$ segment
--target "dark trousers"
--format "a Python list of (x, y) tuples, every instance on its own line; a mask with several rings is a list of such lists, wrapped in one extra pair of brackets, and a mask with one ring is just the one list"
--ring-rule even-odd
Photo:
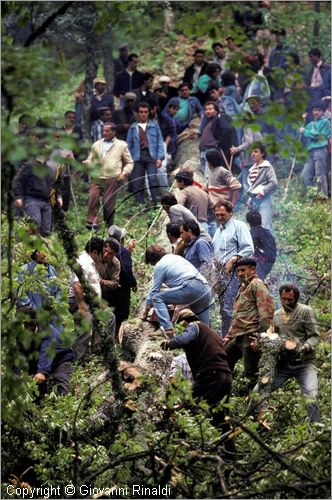
[(155, 205), (158, 201), (160, 193), (158, 180), (157, 175), (157, 170), (156, 163), (150, 155), (148, 150), (142, 150), (140, 154), (140, 160), (134, 162), (134, 168), (132, 172), (131, 178), (133, 190), (135, 194), (135, 198), (136, 202), (144, 204), (145, 182), (145, 176), (147, 173), (148, 182), (153, 202)]
[(52, 363), (52, 370), (49, 378), (49, 382), (55, 385), (57, 389), (57, 393), (60, 395), (66, 395), (69, 391), (69, 382), (70, 376), (72, 372), (72, 361), (67, 361), (57, 363)]
[(34, 220), (38, 227), (40, 232), (41, 236), (47, 236), (51, 233), (52, 223), (52, 211), (50, 201), (31, 197), (25, 197), (25, 211), (28, 217)]
[(99, 179), (91, 184), (88, 196), (88, 207), (87, 222), (93, 224), (99, 224), (99, 219), (100, 197), (102, 197), (103, 207), (103, 214), (105, 222), (108, 226), (113, 224), (116, 202), (116, 197), (121, 185), (121, 183), (115, 179)]
[[(212, 371), (206, 374), (198, 375), (195, 379), (193, 386), (193, 396), (197, 399), (202, 399), (207, 402), (212, 410), (225, 398), (225, 402), (228, 402), (232, 387), (232, 374), (224, 372)], [(224, 434), (230, 430), (230, 425), (225, 421), (225, 417), (227, 414), (227, 410), (222, 409), (212, 412), (212, 423), (215, 427), (219, 427)], [(225, 442), (226, 457), (233, 459), (236, 452), (235, 441), (231, 438)]]
[(63, 211), (67, 212), (69, 208), (69, 205), (71, 197), (71, 181), (70, 177), (63, 177), (62, 190), (63, 207)]
[(129, 318), (130, 305), (130, 301), (131, 295), (130, 290), (125, 290), (122, 288), (118, 288), (120, 289), (112, 290), (107, 293), (103, 293), (103, 298), (108, 302), (109, 306), (114, 308), (114, 312), (116, 323), (116, 334), (117, 334), (122, 323), (124, 321)]
[(251, 339), (249, 339), (249, 335), (241, 335), (230, 341), (225, 348), (229, 367), (232, 372), (237, 362), (243, 357), (244, 365), (245, 376), (250, 379), (250, 382), (253, 388), (257, 380), (258, 372), (258, 364), (260, 356), (260, 351), (255, 351), (250, 347)]

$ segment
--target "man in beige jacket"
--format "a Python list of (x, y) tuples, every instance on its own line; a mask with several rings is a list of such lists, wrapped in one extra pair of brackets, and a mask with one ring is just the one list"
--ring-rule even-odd
[(99, 225), (99, 200), (102, 195), (103, 209), (105, 223), (108, 225), (113, 225), (116, 201), (116, 195), (122, 184), (133, 169), (134, 164), (126, 142), (115, 138), (116, 126), (112, 123), (105, 123), (103, 131), (103, 139), (96, 141), (92, 146), (91, 151), (87, 159), (82, 162), (85, 164), (93, 165), (97, 168), (90, 174), (93, 180), (89, 190), (88, 201), (87, 229), (98, 229)]

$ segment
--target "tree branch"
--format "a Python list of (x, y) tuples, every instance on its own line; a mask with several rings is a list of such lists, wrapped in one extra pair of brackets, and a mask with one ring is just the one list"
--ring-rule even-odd
[(241, 427), (244, 432), (245, 432), (258, 444), (276, 461), (295, 475), (303, 480), (309, 480), (313, 482), (315, 481), (308, 474), (304, 474), (301, 470), (291, 464), (281, 457), (279, 453), (275, 451), (271, 448), (254, 432), (241, 422), (237, 420), (232, 418), (232, 422), (237, 426)]
[(60, 8), (48, 17), (34, 32), (29, 35), (23, 46), (25, 47), (29, 47), (36, 39), (44, 33), (45, 33), (47, 29), (53, 22), (56, 18), (64, 14), (74, 2), (72, 1), (71, 1), (63, 3)]

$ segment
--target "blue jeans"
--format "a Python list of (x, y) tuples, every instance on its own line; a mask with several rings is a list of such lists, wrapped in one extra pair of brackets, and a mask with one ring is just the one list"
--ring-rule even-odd
[(255, 195), (250, 198), (250, 206), (251, 210), (256, 210), (261, 214), (262, 220), (262, 226), (272, 232), (273, 231), (272, 226), (272, 200), (271, 195), (267, 195), (262, 198), (258, 199)]
[(173, 326), (170, 320), (167, 308), (167, 304), (188, 304), (191, 309), (199, 318), (203, 322), (209, 325), (209, 310), (211, 299), (211, 291), (210, 286), (206, 283), (204, 283), (197, 278), (193, 278), (183, 283), (183, 285), (161, 291), (155, 294), (152, 299), (153, 305), (160, 324), (160, 325), (166, 329), (171, 329)]
[(311, 361), (307, 361), (297, 365), (278, 366), (276, 376), (273, 383), (272, 390), (279, 388), (290, 378), (295, 377), (300, 386), (301, 392), (304, 397), (308, 399), (307, 407), (310, 422), (320, 422), (320, 414), (317, 402), (318, 390), (318, 382), (317, 371), (315, 363)]
[(240, 284), (236, 271), (234, 270), (232, 275), (221, 274), (220, 278), (221, 286), (220, 285), (221, 291), (218, 295), (220, 306), (220, 312), (222, 320), (222, 326), (221, 330), (222, 338), (226, 336), (231, 325), (232, 319), (233, 307), (238, 290), (239, 290)]
[(328, 152), (327, 147), (322, 147), (310, 150), (308, 158), (304, 166), (301, 176), (306, 187), (310, 187), (314, 186), (314, 178), (316, 178), (317, 188), (318, 186), (318, 191), (323, 193), (328, 198), (328, 183), (327, 160)]
[(41, 236), (47, 236), (51, 233), (52, 223), (52, 211), (50, 203), (51, 202), (40, 199), (26, 196), (25, 199), (25, 211), (28, 217), (34, 220), (38, 227), (40, 232)]
[(145, 183), (145, 173), (147, 176), (149, 187), (151, 193), (152, 199), (155, 204), (158, 202), (159, 194), (159, 186), (157, 176), (157, 169), (155, 160), (151, 157), (148, 151), (142, 150), (140, 156), (140, 160), (134, 162), (134, 168), (131, 175), (131, 180), (133, 187), (133, 191), (135, 194), (135, 199), (137, 203), (144, 203)]

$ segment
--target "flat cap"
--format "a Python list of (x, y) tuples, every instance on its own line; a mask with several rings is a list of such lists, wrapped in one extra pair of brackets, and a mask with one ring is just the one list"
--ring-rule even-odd
[(127, 92), (124, 96), (125, 99), (135, 99), (135, 101), (137, 97), (135, 93), (131, 92)]
[(184, 309), (179, 312), (178, 317), (176, 322), (178, 323), (185, 320), (198, 320), (198, 317), (189, 309)]
[(104, 78), (100, 77), (96, 77), (93, 82), (94, 84), (99, 83), (107, 85), (106, 84), (106, 80)]
[(256, 263), (255, 259), (254, 259), (250, 257), (243, 257), (236, 261), (235, 267), (242, 265), (247, 266), (245, 265), (252, 266), (256, 267)]
[(159, 82), (161, 83), (165, 82), (163, 83), (170, 83), (171, 81), (171, 80), (168, 76), (164, 75), (163, 75), (159, 77)]

